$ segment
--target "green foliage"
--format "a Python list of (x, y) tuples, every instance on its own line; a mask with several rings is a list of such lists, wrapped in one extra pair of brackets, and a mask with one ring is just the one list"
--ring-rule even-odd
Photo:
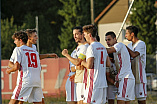
[(12, 49), (13, 50), (15, 46), (12, 38), (13, 33), (18, 30), (22, 30), (24, 28), (25, 24), (21, 25), (23, 26), (18, 26), (13, 24), (14, 20), (14, 19), (12, 16), (10, 20), (7, 19), (1, 20), (1, 28), (2, 26), (1, 31), (1, 49), (2, 59), (9, 59), (12, 53)]
[(146, 63), (146, 73), (156, 73), (157, 75), (156, 68), (156, 57), (153, 55), (147, 55), (146, 60), (147, 58)]
[(135, 0), (134, 4), (133, 5), (132, 13), (129, 18), (130, 22), (131, 20), (132, 25), (138, 26), (139, 30), (140, 30), (138, 34), (138, 38), (144, 41), (145, 41), (147, 49), (147, 54), (150, 54), (155, 53), (156, 47), (156, 40), (157, 42), (156, 33), (156, 29), (155, 25), (156, 17), (155, 7), (154, 6), (155, 0)]
[(69, 50), (69, 54), (70, 53), (72, 52), (75, 47), (76, 49), (76, 43), (74, 41), (72, 33), (72, 28), (76, 26), (79, 26), (80, 24), (81, 16), (78, 15), (78, 12), (80, 12), (80, 0), (60, 0), (61, 3), (63, 3), (63, 8), (57, 12), (59, 13), (59, 14), (64, 17), (64, 20), (63, 25), (61, 29), (61, 33), (62, 31), (61, 35), (58, 36), (58, 37), (60, 40), (60, 47), (62, 50), (66, 48), (67, 49)]

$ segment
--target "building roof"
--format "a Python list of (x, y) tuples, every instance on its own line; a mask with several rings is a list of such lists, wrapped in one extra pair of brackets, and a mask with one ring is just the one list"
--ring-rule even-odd
[(112, 1), (99, 15), (95, 18), (94, 22), (97, 23), (102, 24), (109, 23), (122, 22), (127, 12), (129, 5), (129, 4), (128, 0), (112, 0)]

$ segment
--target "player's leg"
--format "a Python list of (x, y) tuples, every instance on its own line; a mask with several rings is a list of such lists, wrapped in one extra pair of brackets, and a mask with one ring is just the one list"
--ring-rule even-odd
[(33, 87), (30, 95), (28, 99), (28, 102), (31, 103), (33, 102), (35, 104), (42, 104), (43, 95), (42, 88), (40, 87)]
[(77, 83), (76, 93), (77, 95), (77, 100), (78, 100), (77, 104), (83, 104), (84, 96), (85, 84), (83, 83)]
[(125, 104), (125, 101), (123, 100), (117, 100), (117, 104)]
[(108, 104), (114, 104), (114, 100), (116, 95), (117, 89), (114, 85), (108, 85), (107, 90)]
[(45, 104), (44, 99), (43, 97), (42, 100), (42, 104)]
[(12, 99), (11, 99), (9, 103), (10, 104), (18, 104), (20, 102), (18, 100)]
[(23, 101), (19, 101), (18, 104), (23, 104), (25, 102)]
[(138, 104), (146, 104), (146, 100), (140, 101), (138, 99)]
[(76, 83), (73, 82), (75, 81), (70, 81), (68, 77), (65, 87), (66, 91), (66, 102), (69, 104), (77, 104), (76, 91)]
[(29, 88), (22, 86), (22, 88), (20, 84), (19, 86), (16, 86), (13, 92), (13, 95), (12, 96), (9, 104), (23, 104), (23, 102), (27, 102), (27, 101), (32, 89), (30, 88)]
[(122, 103), (126, 102), (124, 103), (129, 104), (131, 100), (135, 100), (135, 89), (134, 91), (135, 85), (135, 80), (133, 79), (126, 78), (122, 79), (120, 82), (119, 80), (119, 85), (117, 99), (118, 104), (122, 104), (120, 103), (124, 104)]
[(146, 100), (147, 94), (146, 84), (144, 83), (138, 83), (140, 84), (135, 84), (135, 94), (138, 101), (138, 104), (146, 104)]

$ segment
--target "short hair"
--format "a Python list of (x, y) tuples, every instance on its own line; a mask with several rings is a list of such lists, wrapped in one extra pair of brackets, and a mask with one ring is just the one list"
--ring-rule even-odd
[(97, 27), (95, 25), (91, 24), (89, 25), (87, 25), (83, 26), (83, 32), (91, 33), (92, 37), (96, 37), (97, 33)]
[(99, 42), (100, 42), (100, 38), (97, 34), (96, 36), (96, 40)]
[(21, 30), (21, 31), (16, 32), (12, 35), (12, 39), (16, 40), (15, 39), (15, 38), (19, 40), (21, 39), (26, 45), (28, 38), (27, 33)]
[(33, 29), (26, 29), (25, 32), (27, 33), (28, 37), (32, 37), (30, 36), (34, 33), (37, 33), (37, 30)]
[(130, 34), (133, 32), (136, 38), (138, 33), (138, 28), (135, 26), (128, 26), (127, 28), (126, 26), (126, 31), (127, 29)]
[(111, 36), (113, 39), (117, 37), (116, 36), (114, 32), (112, 31), (110, 31), (106, 33), (105, 36), (111, 35)]
[(77, 27), (73, 27), (72, 30), (76, 30), (75, 29), (79, 30), (79, 32), (83, 33), (83, 29), (82, 26), (75, 26)]

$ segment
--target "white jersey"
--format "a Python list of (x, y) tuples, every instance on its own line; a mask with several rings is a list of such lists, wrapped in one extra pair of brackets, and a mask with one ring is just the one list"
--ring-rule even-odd
[(36, 50), (37, 50), (36, 45), (32, 44), (32, 48)]
[(121, 80), (123, 78), (129, 78), (134, 79), (134, 78), (131, 68), (130, 56), (128, 51), (126, 47), (123, 43), (115, 43), (113, 47), (115, 48), (116, 52), (116, 56), (114, 58), (118, 60), (114, 62), (117, 62), (115, 64), (119, 63), (119, 67), (118, 74), (116, 76), (116, 80)]
[[(83, 45), (79, 45), (76, 50), (77, 59), (78, 58), (79, 58), (83, 60), (85, 60), (86, 56), (87, 46), (88, 48), (89, 44), (81, 44)], [(75, 83), (83, 83), (84, 81), (83, 82), (84, 78), (84, 70), (76, 70), (75, 81)]]
[[(70, 62), (72, 61), (69, 61), (70, 67), (70, 72), (68, 76), (72, 76), (72, 75), (76, 73), (71, 71), (71, 67), (72, 67), (76, 66)], [(76, 49), (75, 50), (74, 49), (72, 53), (71, 54), (72, 59), (73, 58), (77, 58)]]
[(40, 64), (39, 55), (37, 51), (32, 48), (31, 48), (27, 46), (24, 45), (20, 47), (16, 47), (14, 50), (12, 55), (10, 59), (11, 62), (14, 62), (14, 65), (17, 61), (21, 66), (22, 67), (18, 70), (17, 85), (21, 85), (27, 87), (41, 87), (41, 81), (40, 76), (41, 68)]
[(106, 60), (108, 55), (106, 49), (101, 43), (97, 42), (92, 42), (87, 49), (86, 56), (86, 60), (88, 60), (88, 58), (92, 58), (92, 57), (94, 58), (94, 62), (93, 67), (92, 69), (88, 69), (89, 73), (87, 81), (87, 87), (91, 87), (92, 89), (99, 88), (103, 88), (107, 87), (106, 74)]
[(131, 61), (132, 63), (133, 75), (134, 73), (136, 83), (147, 83), (146, 74), (145, 70), (146, 64), (146, 46), (144, 42), (140, 40), (139, 40), (133, 45), (132, 43), (128, 44), (128, 46), (131, 50), (135, 52), (136, 51), (140, 53), (140, 55), (135, 58)]

